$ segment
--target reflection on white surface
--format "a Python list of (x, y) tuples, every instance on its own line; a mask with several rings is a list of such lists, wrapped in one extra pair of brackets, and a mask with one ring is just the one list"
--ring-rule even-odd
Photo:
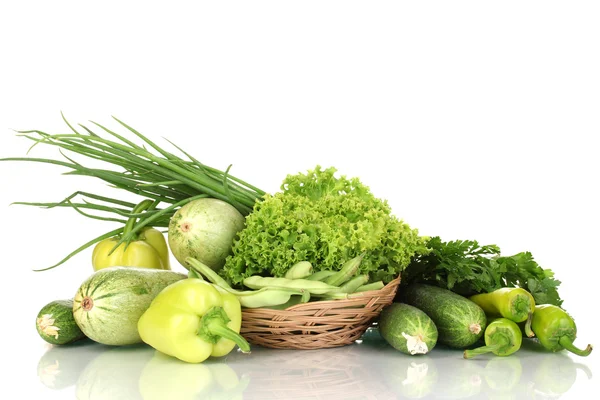
[(234, 352), (220, 359), (210, 359), (200, 364), (188, 364), (164, 355), (145, 345), (121, 347), (109, 347), (86, 341), (74, 346), (53, 346), (43, 355), (38, 364), (38, 377), (51, 390), (72, 386), (77, 399), (231, 399), (432, 399), (558, 399), (576, 385), (577, 379), (591, 379), (592, 373), (583, 359), (564, 353), (550, 353), (543, 351), (534, 343), (526, 342), (518, 353), (508, 357), (483, 356), (469, 360), (462, 359), (462, 352), (438, 346), (427, 355), (409, 356), (396, 351), (384, 342), (376, 331), (368, 331), (362, 340), (353, 345), (338, 348), (314, 350), (275, 350), (253, 346), (251, 355)]

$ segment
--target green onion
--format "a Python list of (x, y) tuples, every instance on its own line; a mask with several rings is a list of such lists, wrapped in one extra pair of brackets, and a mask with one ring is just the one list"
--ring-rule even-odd
[[(127, 191), (154, 202), (154, 206), (141, 213), (133, 214), (135, 204), (119, 199), (78, 191), (59, 202), (15, 202), (14, 204), (51, 208), (58, 207), (70, 207), (87, 218), (123, 224), (131, 217), (139, 217), (128, 235), (122, 235), (123, 228), (115, 229), (84, 244), (57, 264), (44, 270), (56, 267), (81, 251), (106, 237), (121, 235), (120, 243), (127, 243), (144, 227), (167, 227), (171, 217), (180, 207), (196, 198), (213, 197), (229, 203), (244, 215), (248, 215), (257, 201), (261, 201), (265, 192), (229, 174), (230, 166), (224, 171), (205, 165), (173, 143), (166, 140), (186, 158), (168, 152), (127, 124), (113, 117), (129, 134), (135, 136), (132, 140), (95, 122), (91, 122), (101, 134), (83, 125), (77, 124), (82, 129), (78, 130), (61, 114), (71, 133), (51, 134), (38, 130), (16, 131), (20, 136), (34, 142), (28, 153), (37, 145), (56, 146), (66, 161), (48, 158), (16, 157), (5, 158), (0, 161), (24, 161), (51, 164), (69, 168), (65, 175), (91, 176), (107, 182), (111, 187)], [(67, 156), (65, 152), (106, 163), (110, 168), (105, 169), (88, 167)], [(81, 203), (73, 200), (78, 196), (84, 197)], [(96, 213), (107, 213), (113, 216), (103, 216)], [(167, 204), (162, 208), (157, 207), (162, 203)]]

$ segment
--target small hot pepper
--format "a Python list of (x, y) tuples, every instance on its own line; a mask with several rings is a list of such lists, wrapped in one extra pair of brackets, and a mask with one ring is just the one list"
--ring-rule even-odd
[(573, 344), (576, 338), (577, 330), (575, 322), (569, 314), (561, 308), (557, 306), (549, 304), (543, 304), (541, 305), (536, 305), (533, 315), (532, 322), (532, 329), (540, 344), (545, 348), (554, 352), (560, 351), (565, 349), (579, 356), (588, 356), (592, 350), (592, 345), (589, 344), (584, 350), (580, 349)]
[[(95, 271), (105, 268), (116, 266), (122, 266), (137, 267), (170, 270), (169, 250), (163, 234), (159, 231), (153, 228), (145, 228), (128, 243), (122, 243), (115, 248), (122, 237), (118, 236), (106, 239), (98, 243), (95, 247), (92, 254), (92, 264)], [(153, 202), (150, 200), (144, 200), (134, 208), (132, 214), (137, 214), (147, 209)], [(123, 231), (123, 235), (130, 235), (132, 229), (137, 218), (134, 216), (127, 221)]]
[(231, 352), (237, 344), (244, 354), (250, 351), (250, 345), (240, 334), (242, 313), (240, 303), (236, 296), (206, 281), (195, 278), (187, 278), (170, 285), (158, 294), (138, 321), (138, 331), (143, 341), (159, 351), (188, 363), (199, 363), (210, 357), (221, 357)]
[(471, 358), (478, 355), (491, 352), (498, 356), (509, 356), (520, 349), (522, 342), (522, 334), (518, 325), (510, 319), (500, 317), (492, 320), (486, 327), (484, 336), (485, 346), (464, 351), (464, 358)]

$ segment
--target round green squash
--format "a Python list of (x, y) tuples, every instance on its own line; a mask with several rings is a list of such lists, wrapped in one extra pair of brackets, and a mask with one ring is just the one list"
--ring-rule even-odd
[(173, 271), (133, 267), (125, 267), (117, 266), (99, 270), (82, 283), (74, 298), (73, 313), (76, 323), (87, 336), (94, 341), (108, 345), (129, 345), (143, 342), (137, 328), (138, 321), (142, 314), (146, 311), (157, 294), (172, 283), (187, 278), (187, 275)]

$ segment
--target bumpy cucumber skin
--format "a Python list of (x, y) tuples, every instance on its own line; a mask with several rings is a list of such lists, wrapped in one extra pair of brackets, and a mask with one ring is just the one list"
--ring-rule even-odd
[(74, 318), (80, 328), (91, 340), (107, 345), (129, 345), (143, 342), (137, 330), (137, 323), (142, 314), (146, 311), (152, 301), (161, 290), (174, 282), (187, 278), (187, 275), (173, 271), (131, 267), (110, 267), (98, 271), (83, 282), (76, 294), (73, 307)]
[(472, 301), (447, 289), (425, 284), (412, 284), (402, 289), (400, 296), (402, 302), (412, 305), (425, 312), (434, 322), (438, 330), (438, 342), (453, 348), (464, 349), (474, 344), (483, 336), (487, 323), (487, 319), (484, 310)]
[(433, 321), (426, 313), (415, 307), (404, 303), (393, 303), (383, 309), (378, 319), (378, 324), (379, 332), (386, 342), (396, 349), (408, 355), (412, 355), (407, 346), (407, 340), (402, 334), (404, 333), (411, 336), (418, 336), (427, 345), (427, 352), (422, 354), (426, 354), (434, 348), (437, 342), (438, 336), (438, 331)]
[(73, 314), (73, 300), (68, 299), (66, 300), (59, 300), (53, 301), (45, 305), (39, 312), (36, 319), (36, 328), (41, 338), (50, 344), (61, 345), (69, 344), (81, 339), (85, 338), (85, 335), (76, 323)]

